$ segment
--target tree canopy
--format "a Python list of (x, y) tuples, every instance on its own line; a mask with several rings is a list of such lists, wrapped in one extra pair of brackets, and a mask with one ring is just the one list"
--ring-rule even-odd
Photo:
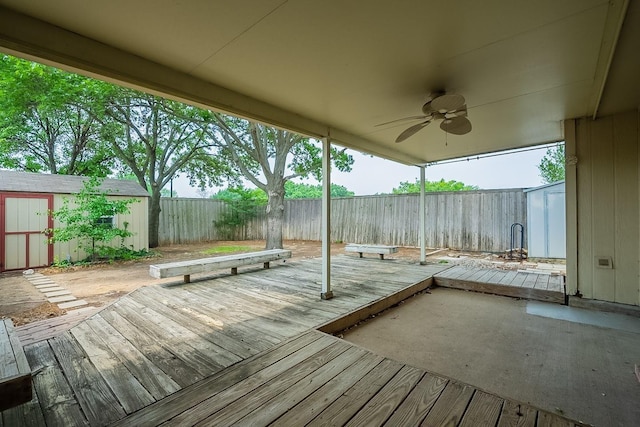
[(75, 175), (107, 176), (113, 166), (114, 154), (106, 148), (99, 135), (101, 127), (93, 114), (98, 98), (94, 95), (99, 82), (50, 67), (5, 55), (0, 55), (0, 167), (36, 172), (44, 172)]
[[(465, 191), (478, 190), (479, 186), (467, 185), (462, 182), (453, 180), (447, 181), (443, 179), (437, 181), (425, 181), (425, 192)], [(417, 178), (413, 183), (408, 181), (400, 182), (399, 186), (391, 190), (393, 194), (420, 193), (420, 182)]]
[[(249, 181), (267, 194), (267, 229), (266, 248), (282, 248), (282, 232), (284, 217), (285, 184), (294, 178), (312, 176), (320, 181), (322, 169), (322, 148), (320, 143), (295, 133), (211, 112), (213, 126), (211, 130), (212, 137), (217, 139), (224, 148), (225, 153), (231, 161), (234, 167)], [(350, 171), (354, 159), (343, 150), (332, 147), (331, 152), (332, 163), (339, 171)]]
[[(315, 185), (288, 181), (285, 184), (285, 199), (317, 198), (322, 198), (322, 184)], [(330, 187), (330, 191), (331, 197), (351, 197), (355, 195), (355, 192), (349, 190), (344, 186), (332, 183)]]
[(0, 167), (28, 171), (91, 176), (132, 175), (151, 195), (149, 207), (149, 247), (157, 247), (160, 208), (159, 201), (163, 187), (178, 173), (184, 173), (194, 185), (202, 187), (220, 184), (235, 172), (216, 149), (216, 144), (204, 130), (210, 124), (202, 120), (210, 114), (201, 109), (42, 65), (4, 55), (0, 57)]
[(541, 177), (545, 183), (551, 183), (564, 180), (565, 178), (565, 146), (563, 144), (547, 149), (545, 155), (538, 166), (539, 172)]
[[(249, 198), (256, 201), (257, 203), (266, 204), (267, 200), (267, 196), (265, 192), (257, 188), (251, 189), (247, 189), (240, 185), (231, 187), (227, 189), (221, 190), (211, 196), (212, 198), (225, 201), (237, 200), (241, 198)], [(285, 199), (322, 198), (322, 184), (315, 185), (288, 181), (285, 184)], [(331, 197), (351, 197), (356, 194), (343, 186), (331, 183)]]
[[(294, 133), (205, 110), (4, 55), (0, 57), (0, 167), (31, 171), (93, 176), (134, 175), (139, 183), (150, 192), (149, 215), (149, 247), (157, 247), (161, 195), (164, 187), (178, 174), (186, 175), (192, 184), (203, 188), (224, 183), (237, 183), (240, 174), (265, 193), (267, 198), (267, 247), (282, 247), (282, 228), (285, 186), (293, 178), (313, 176), (320, 181), (322, 166), (322, 148), (319, 142)], [(343, 150), (332, 147), (331, 154), (333, 165), (341, 171), (349, 171), (354, 159)], [(308, 197), (314, 188), (289, 185), (296, 197)], [(334, 187), (335, 195), (348, 195), (345, 189)]]
[(110, 144), (113, 151), (122, 164), (125, 171), (132, 173), (143, 187), (148, 189), (151, 195), (149, 206), (149, 247), (158, 246), (160, 205), (162, 190), (171, 180), (173, 176), (181, 172), (185, 173), (193, 184), (204, 186), (221, 184), (226, 177), (234, 174), (217, 148), (217, 142), (211, 139), (205, 129), (202, 117), (207, 115), (203, 110), (148, 94), (115, 86), (111, 86), (104, 91), (103, 99), (103, 136)]

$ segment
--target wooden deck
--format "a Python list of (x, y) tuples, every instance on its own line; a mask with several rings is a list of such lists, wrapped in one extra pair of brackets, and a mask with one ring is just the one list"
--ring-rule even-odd
[(71, 311), (61, 316), (49, 319), (41, 320), (23, 325), (16, 328), (16, 332), (19, 339), (23, 346), (48, 339), (61, 334), (78, 324), (99, 311), (101, 309), (94, 307), (83, 307)]
[(507, 296), (520, 298), (565, 304), (565, 291), (563, 276), (547, 274), (543, 272), (535, 272), (511, 270), (502, 270), (494, 268), (483, 268), (460, 266), (455, 266), (438, 273), (434, 276), (435, 285), (439, 286)]
[(516, 402), (509, 401), (467, 385), (387, 359), (318, 331), (309, 331), (272, 349), (240, 363), (200, 382), (184, 389), (117, 422), (115, 426), (183, 426), (190, 425), (223, 426), (231, 425), (254, 426), (376, 426), (380, 425), (393, 426), (575, 426), (573, 422)]
[(32, 402), (1, 412), (0, 426), (26, 425), (30, 426), (123, 425), (157, 425), (167, 421), (169, 425), (271, 425), (327, 425), (415, 424), (423, 418), (425, 425), (476, 425), (483, 420), (530, 422), (520, 425), (574, 425), (566, 420), (491, 395), (461, 384), (388, 360), (316, 330), (337, 328), (344, 316), (352, 314), (351, 322), (367, 315), (373, 306), (377, 310), (431, 284), (433, 275), (443, 269), (440, 265), (423, 266), (391, 260), (360, 259), (343, 256), (332, 258), (334, 300), (320, 300), (320, 259), (294, 260), (268, 270), (248, 269), (237, 277), (224, 274), (187, 284), (177, 283), (173, 286), (151, 286), (139, 289), (63, 333), (24, 347), (33, 373), (35, 396)]

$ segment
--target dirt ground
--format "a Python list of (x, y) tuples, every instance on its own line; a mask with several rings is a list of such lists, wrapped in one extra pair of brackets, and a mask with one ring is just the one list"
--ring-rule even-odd
[[(99, 307), (107, 305), (121, 296), (143, 286), (175, 281), (175, 278), (165, 279), (152, 279), (148, 273), (148, 265), (186, 259), (191, 259), (217, 255), (207, 255), (203, 251), (220, 246), (246, 246), (248, 251), (262, 250), (265, 246), (265, 241), (217, 241), (196, 244), (167, 246), (154, 249), (157, 255), (151, 258), (132, 261), (76, 267), (36, 269), (38, 273), (44, 274), (57, 284), (69, 290), (76, 298), (85, 300), (92, 306)], [(48, 303), (42, 294), (22, 276), (22, 272), (8, 272), (0, 274), (0, 290), (2, 297), (0, 301), (0, 317), (11, 317), (16, 326), (64, 314), (55, 304)], [(508, 264), (501, 263), (495, 255), (466, 253), (442, 250), (427, 259), (436, 262), (477, 263), (505, 268), (509, 268)], [(284, 241), (284, 248), (292, 250), (294, 258), (305, 258), (321, 256), (321, 242), (313, 241)], [(419, 248), (402, 248), (390, 258), (402, 259), (418, 262), (420, 258)], [(344, 253), (344, 243), (333, 243), (330, 251), (334, 255)], [(510, 266), (523, 266), (519, 262)]]

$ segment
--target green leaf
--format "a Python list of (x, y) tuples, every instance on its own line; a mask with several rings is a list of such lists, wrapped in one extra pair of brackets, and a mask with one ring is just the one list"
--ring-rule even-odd
[(538, 166), (541, 178), (543, 179), (544, 183), (551, 183), (564, 180), (565, 178), (565, 148), (563, 144), (547, 149), (547, 150), (545, 155)]

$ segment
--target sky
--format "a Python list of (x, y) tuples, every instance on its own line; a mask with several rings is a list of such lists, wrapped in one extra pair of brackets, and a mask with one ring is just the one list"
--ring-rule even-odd
[[(435, 181), (442, 179), (460, 181), (467, 185), (475, 185), (482, 189), (519, 188), (528, 188), (543, 185), (537, 166), (547, 150), (543, 148), (477, 159), (475, 158), (452, 163), (432, 165), (426, 168), (426, 180)], [(332, 183), (341, 185), (358, 195), (371, 195), (381, 193), (389, 193), (403, 181), (413, 182), (420, 177), (419, 167), (409, 166), (351, 151), (355, 161), (351, 172), (342, 173), (334, 169), (331, 177)], [(207, 197), (218, 190), (213, 188), (204, 194), (196, 189), (190, 187), (185, 177), (174, 179), (174, 189), (179, 197)], [(310, 179), (302, 182), (317, 184), (316, 180)]]

